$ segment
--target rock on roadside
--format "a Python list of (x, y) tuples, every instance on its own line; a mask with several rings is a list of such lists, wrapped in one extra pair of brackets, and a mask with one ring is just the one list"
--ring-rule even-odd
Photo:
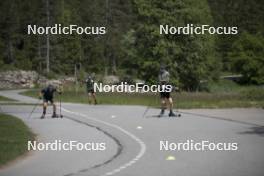
[(33, 71), (27, 71), (19, 70), (17, 71), (10, 71), (0, 72), (0, 89), (8, 89), (27, 88), (33, 88), (35, 84), (36, 80), (40, 79), (39, 78), (39, 74), (37, 72)]

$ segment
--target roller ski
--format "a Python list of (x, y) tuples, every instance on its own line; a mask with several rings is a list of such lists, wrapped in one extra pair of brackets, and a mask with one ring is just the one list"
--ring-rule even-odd
[(63, 116), (64, 115), (60, 114), (53, 113), (52, 118), (63, 118)]
[(59, 118), (59, 116), (55, 113), (53, 113), (52, 116), (52, 118)]
[(168, 115), (169, 116), (165, 115), (165, 111), (163, 110), (162, 109), (160, 113), (157, 117), (161, 118), (162, 117), (181, 117), (181, 114), (179, 113), (175, 113), (172, 111), (170, 111)]
[(181, 117), (181, 114), (179, 113), (177, 114), (172, 111), (171, 110), (168, 116), (171, 117)]

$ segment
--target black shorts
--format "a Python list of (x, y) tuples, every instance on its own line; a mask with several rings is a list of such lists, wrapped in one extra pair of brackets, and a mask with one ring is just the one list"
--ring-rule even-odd
[(93, 93), (91, 94), (95, 93), (94, 90), (94, 89), (91, 89), (87, 90), (87, 93)]
[(44, 98), (43, 101), (44, 103), (48, 103), (49, 102), (53, 104), (54, 103), (53, 99), (48, 99)]
[(171, 97), (170, 94), (170, 92), (160, 92), (160, 98), (165, 99), (163, 98), (167, 98), (167, 99)]

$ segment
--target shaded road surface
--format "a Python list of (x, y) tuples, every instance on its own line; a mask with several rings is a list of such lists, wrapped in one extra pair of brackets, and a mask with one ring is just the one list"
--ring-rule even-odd
[[(27, 176), (50, 175), (66, 176), (75, 175), (100, 176), (106, 175), (129, 176), (213, 176), (264, 176), (264, 170), (263, 166), (264, 160), (264, 110), (258, 109), (182, 110), (182, 118), (157, 118), (153, 116), (158, 114), (159, 110), (151, 108), (143, 119), (142, 115), (145, 111), (145, 107), (139, 106), (117, 106), (103, 105), (93, 106), (77, 104), (64, 103), (62, 111), (66, 118), (60, 119), (50, 119), (50, 113), (48, 118), (43, 120), (39, 119), (41, 112), (41, 107), (37, 108), (29, 120), (28, 116), (33, 106), (1, 106), (2, 111), (10, 113), (23, 119), (27, 125), (31, 127), (36, 134), (39, 142), (49, 142), (56, 139), (65, 141), (70, 140), (77, 140), (81, 142), (106, 142), (106, 151), (38, 151), (32, 152), (27, 156), (0, 171), (0, 175), (8, 176), (21, 175)], [(222, 142), (227, 143), (238, 143), (238, 151), (186, 151), (180, 150), (160, 151), (160, 141), (168, 141), (173, 147), (173, 143), (185, 142), (192, 139), (195, 142), (208, 141), (216, 143)], [(31, 103), (35, 101), (34, 99), (16, 95), (18, 91), (8, 91), (0, 94), (25, 102)]]

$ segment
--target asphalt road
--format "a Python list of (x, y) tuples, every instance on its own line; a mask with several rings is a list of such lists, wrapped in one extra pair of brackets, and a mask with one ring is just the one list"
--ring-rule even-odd
[[(62, 103), (64, 119), (51, 119), (49, 114), (47, 118), (43, 120), (39, 119), (41, 112), (41, 107), (37, 107), (31, 118), (27, 118), (33, 106), (18, 106), (10, 105), (1, 106), (2, 111), (16, 116), (24, 120), (27, 125), (37, 134), (37, 138), (39, 142), (48, 142), (56, 140), (68, 141), (69, 140), (77, 140), (81, 142), (106, 142), (106, 151), (35, 151), (0, 170), (0, 176), (36, 176), (40, 175), (65, 176), (77, 175), (98, 176), (108, 175), (127, 176), (210, 176), (264, 176), (264, 109), (227, 109), (207, 110), (203, 109), (191, 110), (181, 110), (182, 114), (182, 118), (157, 118), (153, 115), (159, 114), (159, 110), (150, 108), (145, 117), (141, 117), (147, 107), (139, 106), (121, 106), (99, 105), (95, 106), (66, 103)], [(238, 143), (238, 150), (234, 151), (180, 151), (176, 150), (166, 151), (160, 151), (160, 141), (166, 141), (173, 143), (185, 142), (188, 140), (192, 140), (196, 142), (207, 141), (213, 142)], [(17, 94), (18, 91), (1, 91), (0, 95), (7, 96), (22, 102), (33, 103), (38, 102), (34, 99), (25, 97)], [(51, 106), (49, 110), (51, 113)]]

